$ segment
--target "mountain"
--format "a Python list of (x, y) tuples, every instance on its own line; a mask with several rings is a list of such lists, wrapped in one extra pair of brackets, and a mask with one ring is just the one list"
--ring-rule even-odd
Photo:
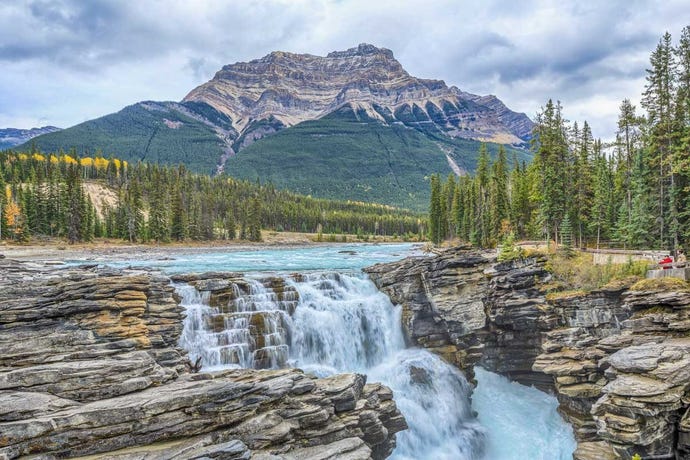
[(15, 146), (23, 144), (32, 139), (40, 135), (60, 131), (60, 128), (52, 126), (45, 126), (40, 128), (24, 129), (8, 128), (0, 129), (0, 150), (11, 148)]
[[(340, 52), (332, 52), (325, 57), (281, 52), (274, 52), (258, 60), (224, 66), (210, 81), (192, 90), (183, 100), (206, 103), (229, 117), (245, 144), (276, 130), (323, 117), (345, 106), (356, 112), (387, 125), (399, 123), (426, 131), (432, 131), (453, 138), (457, 137), (506, 144), (520, 144), (529, 139), (532, 123), (526, 115), (513, 112), (494, 96), (479, 96), (463, 92), (455, 87), (449, 87), (442, 81), (411, 77), (394, 57), (392, 51), (367, 44), (362, 44), (355, 48)], [(241, 141), (232, 145), (237, 151), (245, 146)], [(272, 124), (269, 128), (259, 122), (272, 119)]]
[(473, 95), (441, 81), (413, 77), (406, 72), (390, 50), (362, 43), (357, 47), (320, 56), (274, 52), (260, 59), (226, 65), (209, 81), (192, 90), (181, 102), (141, 102), (125, 108), (121, 111), (59, 132), (38, 137), (33, 141), (44, 150), (71, 149), (92, 154), (99, 150), (105, 155), (115, 155), (131, 162), (141, 160), (169, 163), (184, 163), (194, 170), (203, 172), (222, 171), (235, 177), (272, 183), (278, 186), (321, 197), (373, 201), (416, 209), (425, 209), (429, 196), (427, 180), (432, 173), (464, 173), (474, 170), (479, 142), (488, 142), (490, 151), (495, 153), (500, 143), (521, 160), (530, 160), (530, 155), (524, 148), (529, 141), (533, 124), (526, 115), (512, 111), (494, 96)]

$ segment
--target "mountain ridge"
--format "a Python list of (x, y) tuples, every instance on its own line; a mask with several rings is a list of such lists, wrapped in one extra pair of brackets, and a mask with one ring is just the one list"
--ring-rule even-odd
[(60, 131), (62, 129), (57, 127), (48, 125), (48, 126), (29, 128), (31, 129), (11, 128), (0, 128), (0, 150), (7, 149), (25, 143), (38, 136), (49, 133)]
[(181, 102), (144, 101), (126, 107), (119, 111), (58, 132), (39, 136), (21, 147), (28, 148), (33, 144), (46, 151), (76, 149), (77, 154), (114, 156), (133, 163), (140, 161), (185, 165), (194, 171), (224, 173), (240, 179), (273, 183), (277, 186), (323, 198), (354, 199), (421, 210), (428, 204), (428, 179), (432, 174), (471, 173), (475, 168), (480, 142), (488, 142), (490, 153), (495, 154), (502, 143), (520, 161), (529, 161), (530, 155), (526, 148), (534, 125), (526, 115), (512, 111), (494, 95), (480, 96), (465, 92), (440, 80), (418, 78), (410, 75), (389, 49), (362, 44), (356, 47), (319, 56), (275, 51), (259, 59), (225, 65), (208, 81), (191, 90)]
[[(423, 79), (411, 76), (395, 58), (391, 50), (361, 43), (358, 47), (332, 52), (325, 57), (276, 51), (258, 59), (226, 65), (209, 81), (198, 86), (185, 96), (182, 102), (204, 102), (229, 117), (238, 133), (238, 138), (253, 131), (253, 123), (271, 118), (279, 123), (273, 126), (274, 131), (290, 127), (305, 121), (321, 118), (348, 105), (356, 112), (364, 112), (371, 118), (385, 124), (400, 123), (415, 128), (424, 123), (445, 136), (516, 145), (523, 144), (529, 140), (532, 124), (527, 115), (509, 110), (496, 96), (480, 96), (464, 92), (453, 86), (448, 87), (443, 80)], [(231, 146), (236, 153), (244, 146), (236, 143)]]

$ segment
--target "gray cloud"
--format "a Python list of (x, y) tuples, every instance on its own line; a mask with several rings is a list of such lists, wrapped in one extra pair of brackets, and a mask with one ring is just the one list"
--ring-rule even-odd
[(567, 116), (572, 119), (589, 119), (596, 135), (609, 137), (615, 128), (616, 105), (625, 97), (639, 98), (649, 54), (666, 29), (678, 37), (688, 8), (684, 0), (583, 2), (547, 0), (504, 1), (496, 0), (428, 0), (424, 2), (393, 0), (273, 0), (242, 2), (211, 0), (190, 2), (159, 0), (128, 2), (117, 0), (0, 0), (0, 127), (45, 122), (65, 126), (108, 113), (142, 99), (178, 100), (195, 86), (211, 77), (224, 64), (258, 58), (273, 50), (321, 54), (367, 42), (390, 48), (411, 74), (427, 78), (439, 78), (469, 92), (498, 95), (511, 108), (533, 115), (548, 98), (562, 99)]

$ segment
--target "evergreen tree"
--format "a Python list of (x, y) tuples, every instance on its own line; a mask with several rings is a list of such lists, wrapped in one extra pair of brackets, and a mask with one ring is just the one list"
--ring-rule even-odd
[[(670, 239), (677, 243), (678, 234), (677, 223), (678, 217), (677, 190), (671, 155), (673, 144), (673, 130), (674, 126), (673, 115), (673, 96), (675, 85), (675, 66), (674, 51), (671, 41), (671, 36), (667, 31), (662, 38), (650, 58), (651, 69), (647, 69), (647, 82), (641, 103), (648, 113), (647, 126), (647, 142), (650, 154), (649, 159), (652, 167), (656, 168), (657, 172), (656, 183), (657, 190), (655, 214), (659, 223), (658, 230), (658, 245), (665, 246)], [(669, 239), (669, 230), (671, 234)]]
[(66, 180), (66, 201), (67, 217), (66, 221), (67, 227), (67, 237), (70, 244), (80, 241), (85, 232), (83, 227), (87, 219), (81, 173), (78, 166), (68, 166)]
[(429, 224), (429, 239), (435, 244), (439, 244), (443, 239), (443, 219), (442, 214), (443, 212), (441, 203), (442, 199), (440, 178), (436, 174), (432, 175), (430, 180), (431, 188)]
[(566, 213), (566, 197), (569, 191), (566, 185), (567, 175), (562, 173), (563, 165), (567, 165), (569, 153), (566, 137), (565, 123), (561, 114), (561, 105), (549, 100), (543, 110), (537, 116), (537, 120), (534, 131), (533, 148), (535, 153), (534, 166), (539, 172), (538, 194), (536, 198), (539, 205), (539, 216), (548, 240), (553, 236), (558, 241), (558, 228), (562, 218)]
[(491, 170), (491, 198), (490, 202), (491, 210), (490, 216), (491, 226), (491, 241), (497, 241), (502, 236), (505, 229), (509, 224), (509, 210), (508, 185), (508, 177), (506, 153), (504, 147), (500, 145), (497, 158), (493, 164)]
[(251, 241), (262, 241), (261, 232), (261, 203), (258, 197), (253, 197), (250, 202), (248, 220), (247, 226), (248, 228), (248, 239)]
[(474, 215), (477, 219), (473, 242), (481, 247), (488, 247), (491, 235), (491, 219), (489, 195), (490, 195), (490, 173), (489, 156), (486, 144), (482, 143), (479, 150), (479, 156), (477, 170), (475, 194), (477, 194)]
[(566, 214), (561, 224), (561, 251), (565, 257), (569, 258), (574, 255), (573, 246), (573, 231), (571, 222), (570, 218), (568, 214)]

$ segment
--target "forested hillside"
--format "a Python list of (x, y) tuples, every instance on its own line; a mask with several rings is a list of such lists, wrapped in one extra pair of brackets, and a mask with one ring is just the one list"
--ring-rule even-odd
[(485, 150), (481, 152), (476, 175), (455, 180), (452, 176), (444, 184), (437, 175), (431, 181), (430, 237), (435, 241), (456, 236), (482, 246), (493, 245), (510, 235), (521, 237), (554, 239), (567, 244), (598, 245), (604, 242), (627, 248), (651, 247), (677, 249), (690, 243), (690, 25), (683, 30), (678, 44), (674, 45), (670, 34), (666, 33), (652, 53), (642, 100), (643, 115), (638, 114), (634, 105), (627, 99), (621, 103), (615, 142), (607, 143), (593, 139), (589, 124), (566, 123), (560, 103), (549, 100), (537, 117), (532, 146), (535, 157), (531, 164), (509, 161), (503, 153), (492, 164)]
[(214, 173), (227, 146), (223, 141), (224, 134), (232, 130), (230, 120), (206, 104), (193, 102), (183, 103), (146, 101), (129, 106), (116, 113), (85, 122), (61, 131), (36, 137), (18, 148), (25, 151), (34, 148), (47, 152), (67, 151), (73, 149), (81, 156), (114, 156), (133, 164), (139, 161), (168, 165), (185, 164), (191, 171), (209, 174)]
[[(429, 201), (428, 188), (425, 183), (432, 174), (452, 172), (454, 168), (463, 172), (476, 170), (478, 141), (443, 136), (435, 127), (414, 129), (400, 125), (385, 125), (363, 113), (357, 114), (347, 107), (318, 120), (307, 121), (257, 141), (226, 162), (225, 169), (229, 175), (249, 180), (271, 181), (278, 187), (304, 194), (333, 199), (353, 199), (359, 201), (382, 203), (425, 212)], [(529, 152), (508, 147), (522, 160), (531, 159)], [(499, 148), (499, 144), (488, 144), (489, 152), (495, 155)]]
[[(172, 167), (140, 163), (132, 165), (118, 159), (93, 158), (62, 154), (0, 152), (0, 202), (2, 239), (26, 240), (34, 236), (65, 237), (71, 242), (91, 240), (95, 237), (120, 238), (131, 241), (151, 241), (233, 239), (260, 240), (262, 229), (330, 234), (393, 235), (410, 238), (422, 233), (425, 221), (422, 216), (386, 206), (316, 199), (278, 190), (271, 185), (260, 185), (220, 175), (214, 177), (190, 173), (184, 166)], [(118, 198), (94, 203), (85, 191), (84, 183), (96, 183), (112, 192)]]

